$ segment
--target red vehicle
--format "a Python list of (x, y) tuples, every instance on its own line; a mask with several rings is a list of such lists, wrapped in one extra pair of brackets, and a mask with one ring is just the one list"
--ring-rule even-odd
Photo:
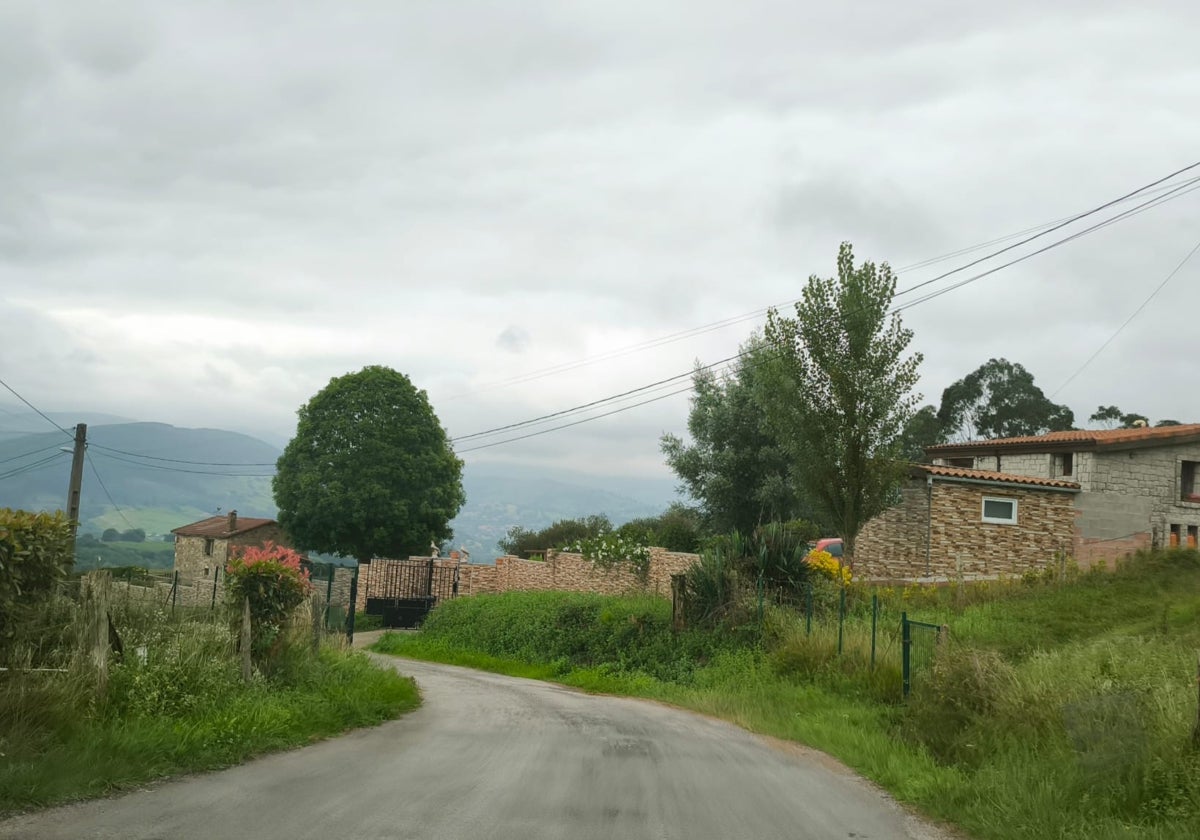
[(843, 543), (841, 538), (823, 538), (812, 544), (811, 543), (809, 554), (818, 551), (826, 551), (835, 559), (840, 560), (843, 555)]

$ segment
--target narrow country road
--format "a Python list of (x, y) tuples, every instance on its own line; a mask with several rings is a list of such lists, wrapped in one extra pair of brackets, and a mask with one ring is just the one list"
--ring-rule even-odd
[(819, 754), (772, 744), (731, 725), (647, 702), (583, 694), (549, 684), (457, 668), (375, 656), (419, 680), (424, 706), (403, 719), (291, 752), (269, 756), (229, 770), (185, 778), (112, 799), (59, 808), (0, 822), (0, 838), (162, 840), (249, 838), (264, 840), (412, 838), (423, 840), (552, 840), (789, 838), (885, 840), (941, 838), (940, 831), (912, 817), (869, 786)]

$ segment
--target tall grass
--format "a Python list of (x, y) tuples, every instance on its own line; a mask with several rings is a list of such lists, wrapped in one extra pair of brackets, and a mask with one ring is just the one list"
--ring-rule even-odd
[(176, 608), (115, 598), (111, 615), (125, 653), (110, 660), (106, 690), (100, 691), (87, 642), (88, 619), (76, 592), (66, 591), (29, 616), (0, 650), (0, 691), (0, 813), (101, 794), (165, 775), (225, 766), (269, 750), (299, 745), (355, 727), (382, 722), (416, 706), (419, 700), (414, 682), (373, 666), (364, 656), (344, 649), (330, 637), (314, 653), (311, 632), (302, 622), (289, 630), (269, 668), (256, 673), (248, 684), (241, 679), (231, 617), (222, 609)]

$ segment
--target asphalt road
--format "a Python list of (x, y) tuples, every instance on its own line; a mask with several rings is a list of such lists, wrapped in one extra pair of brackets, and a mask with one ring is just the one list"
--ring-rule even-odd
[(257, 838), (264, 840), (415, 838), (426, 840), (646, 839), (729, 840), (736, 838), (790, 838), (883, 840), (944, 837), (938, 830), (908, 815), (886, 797), (821, 754), (764, 740), (728, 724), (648, 702), (586, 695), (557, 686), (452, 667), (376, 657), (417, 678), (424, 697), (423, 707), (403, 719), (291, 752), (269, 756), (229, 770), (184, 778), (115, 798), (49, 810), (0, 822), (0, 838), (162, 840)]

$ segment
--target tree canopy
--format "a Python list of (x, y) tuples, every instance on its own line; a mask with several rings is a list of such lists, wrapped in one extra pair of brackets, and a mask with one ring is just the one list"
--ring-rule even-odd
[(791, 319), (771, 311), (765, 335), (772, 351), (765, 360), (757, 394), (774, 431), (791, 456), (793, 474), (844, 540), (844, 555), (852, 558), (855, 540), (863, 524), (892, 504), (906, 470), (903, 435), (919, 399), (912, 392), (918, 378), (919, 353), (904, 357), (913, 334), (902, 326), (898, 314), (888, 314), (897, 281), (889, 265), (865, 262), (855, 267), (852, 247), (844, 242), (838, 253), (836, 278), (810, 277)]
[(1038, 435), (1053, 431), (1070, 430), (1075, 422), (1073, 412), (1066, 406), (1053, 403), (1034, 382), (1033, 375), (1021, 365), (1002, 359), (991, 359), (974, 371), (944, 390), (937, 417), (945, 439), (959, 441), (980, 438), (1001, 438)]
[(682, 482), (682, 489), (698, 502), (710, 529), (717, 532), (735, 530), (748, 533), (761, 523), (788, 519), (809, 513), (790, 474), (791, 460), (771, 427), (756, 394), (761, 365), (771, 351), (763, 339), (755, 334), (741, 347), (741, 354), (733, 370), (721, 377), (698, 365), (693, 376), (693, 395), (688, 419), (689, 443), (670, 433), (662, 436), (660, 443), (668, 464)]
[(372, 366), (334, 379), (298, 411), (298, 430), (279, 459), (273, 485), (280, 523), (296, 544), (304, 549), (349, 556), (364, 562), (374, 558), (426, 554), (431, 541), (439, 543), (453, 536), (449, 524), (466, 500), (461, 481), (462, 462), (456, 457), (424, 391), (418, 390), (405, 375), (383, 366)]

